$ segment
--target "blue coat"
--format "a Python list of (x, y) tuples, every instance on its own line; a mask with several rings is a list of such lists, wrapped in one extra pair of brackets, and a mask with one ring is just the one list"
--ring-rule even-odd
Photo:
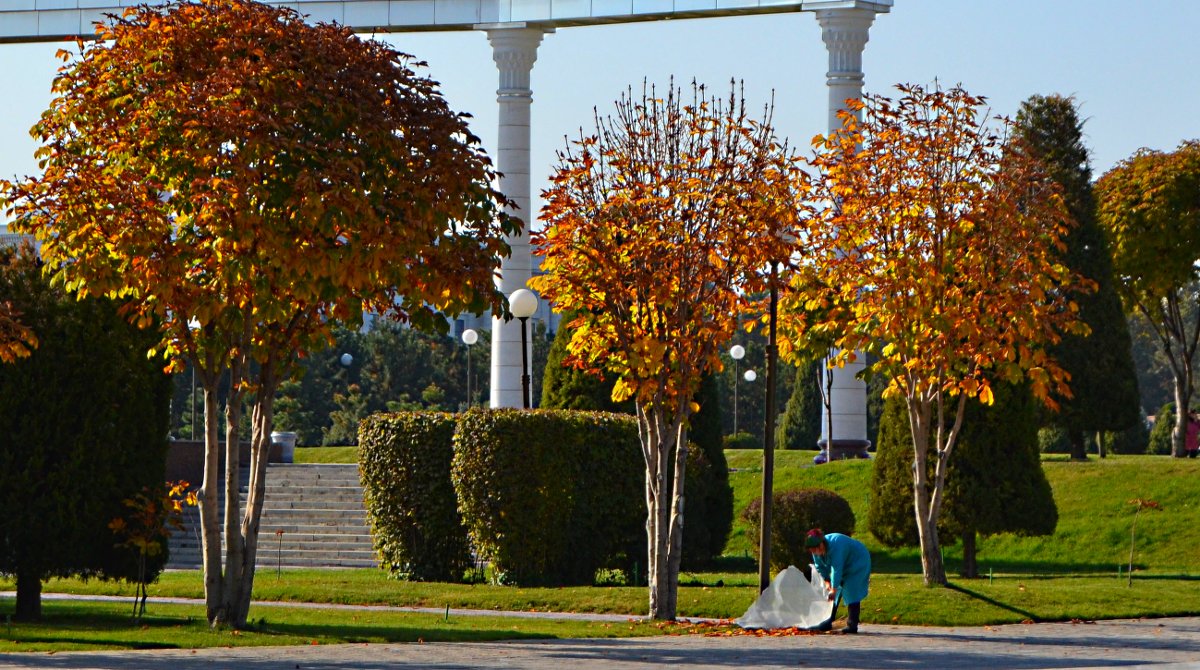
[(825, 535), (827, 549), (824, 556), (812, 555), (813, 562), (819, 573), (835, 590), (842, 601), (848, 605), (860, 602), (867, 597), (871, 567), (870, 553), (862, 543), (848, 536), (838, 533), (830, 533)]

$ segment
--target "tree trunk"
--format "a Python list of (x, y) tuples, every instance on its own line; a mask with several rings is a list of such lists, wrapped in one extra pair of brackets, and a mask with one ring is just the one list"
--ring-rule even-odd
[(1185, 386), (1186, 382), (1177, 375), (1174, 379), (1175, 412), (1174, 416), (1175, 424), (1172, 433), (1172, 456), (1179, 458), (1186, 457), (1186, 440), (1188, 416), (1187, 410), (1190, 399), (1190, 388)]
[(260, 374), (260, 391), (253, 406), (252, 421), (251, 476), (246, 508), (241, 524), (241, 535), (244, 545), (242, 569), (231, 618), (237, 628), (245, 627), (248, 617), (252, 598), (259, 533), (265, 496), (267, 468), (270, 449), (270, 436), (273, 420), (273, 405), (275, 386), (270, 369), (266, 364)]
[(1071, 460), (1087, 461), (1087, 457), (1086, 446), (1083, 430), (1076, 428), (1072, 428), (1067, 430), (1068, 439), (1070, 443), (1070, 456)]
[(205, 446), (204, 475), (199, 497), (199, 507), (202, 531), (202, 557), (207, 621), (211, 627), (224, 626), (228, 618), (223, 608), (222, 573), (222, 543), (220, 534), (218, 489), (220, 449), (219, 442), (219, 411), (216, 382), (206, 379), (204, 385)]
[(1106, 449), (1104, 445), (1104, 440), (1102, 431), (1097, 431), (1095, 434), (1095, 438), (1097, 447), (1098, 455), (1101, 459), (1107, 458), (1107, 453)]
[(231, 366), (231, 386), (226, 405), (226, 458), (224, 528), (226, 550), (222, 605), (226, 614), (228, 624), (236, 629), (245, 625), (237, 617), (237, 603), (241, 600), (240, 590), (243, 580), (245, 545), (241, 532), (240, 513), (240, 429), (242, 394), (237, 387), (241, 377), (236, 366)]
[(925, 586), (943, 585), (947, 583), (938, 535), (937, 524), (928, 476), (928, 460), (930, 449), (931, 412), (927, 402), (924, 406), (918, 401), (909, 400), (909, 414), (914, 444), (913, 482), (914, 506), (919, 538), (924, 580)]
[(962, 577), (974, 579), (978, 577), (976, 533), (973, 529), (963, 531), (962, 535), (963, 561), (961, 571)]
[(31, 574), (27, 571), (18, 571), (16, 576), (17, 590), (15, 608), (13, 620), (24, 622), (34, 622), (41, 619), (41, 598), (42, 584), (40, 575)]
[(667, 426), (662, 410), (655, 408), (651, 413), (638, 406), (639, 430), (647, 465), (647, 532), (649, 564), (647, 571), (649, 598), (649, 617), (660, 620), (675, 620), (677, 612), (677, 584), (681, 556), (683, 521), (683, 483), (685, 477), (686, 451), (680, 449), (679, 438), (685, 434), (676, 422), (674, 431)]

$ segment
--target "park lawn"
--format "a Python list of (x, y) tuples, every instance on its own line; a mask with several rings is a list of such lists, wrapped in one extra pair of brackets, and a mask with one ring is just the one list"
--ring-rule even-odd
[(496, 640), (651, 636), (686, 631), (690, 627), (633, 621), (621, 622), (595, 622), (486, 616), (461, 617), (454, 615), (263, 606), (253, 606), (250, 624), (245, 631), (213, 630), (206, 624), (202, 605), (148, 604), (147, 615), (139, 622), (132, 621), (130, 603), (45, 600), (41, 623), (0, 623), (0, 653), (127, 649), (181, 649), (217, 647), (403, 642), (463, 642)]
[[(1059, 518), (1055, 534), (1045, 537), (1021, 537), (1010, 534), (979, 538), (978, 559), (981, 572), (1059, 575), (1116, 574), (1119, 566), (1128, 566), (1131, 535), (1136, 508), (1130, 500), (1153, 500), (1161, 505), (1161, 510), (1147, 510), (1138, 514), (1134, 560), (1135, 571), (1200, 576), (1200, 460), (1153, 456), (1114, 456), (1075, 463), (1062, 456), (1047, 456), (1042, 463), (1054, 492)], [(890, 549), (879, 544), (867, 530), (871, 469), (870, 460), (841, 461), (819, 466), (811, 466), (812, 451), (776, 452), (775, 492), (810, 487), (831, 489), (848, 500), (858, 520), (855, 535), (870, 548), (877, 572), (920, 573), (919, 552), (914, 548)], [(755, 450), (726, 451), (735, 499), (735, 523), (725, 554), (753, 556), (758, 533), (741, 519), (741, 511), (761, 493), (761, 451)], [(962, 551), (955, 538), (942, 538), (948, 573), (958, 571)]]
[(297, 447), (294, 452), (294, 463), (323, 464), (340, 464), (357, 463), (358, 448), (354, 446), (341, 446), (339, 447)]

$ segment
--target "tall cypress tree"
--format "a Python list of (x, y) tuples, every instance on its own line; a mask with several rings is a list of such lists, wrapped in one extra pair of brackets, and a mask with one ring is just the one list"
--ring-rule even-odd
[(1029, 149), (1042, 161), (1051, 177), (1061, 185), (1066, 203), (1078, 225), (1065, 238), (1066, 250), (1063, 260), (1074, 271), (1096, 282), (1096, 292), (1071, 296), (1080, 308), (1079, 316), (1091, 329), (1090, 336), (1068, 335), (1050, 351), (1071, 377), (1070, 386), (1074, 398), (1059, 398), (1061, 409), (1049, 421), (1062, 427), (1070, 438), (1072, 459), (1086, 459), (1085, 433), (1124, 430), (1140, 420), (1139, 395), (1128, 327), (1113, 280), (1111, 255), (1106, 237), (1097, 222), (1088, 151), (1082, 141), (1082, 124), (1073, 99), (1058, 95), (1044, 96), (1036, 95), (1023, 102), (1017, 116), (1016, 131)]
[(820, 426), (822, 411), (822, 405), (819, 376), (819, 366), (823, 365), (819, 359), (799, 364), (796, 369), (796, 374), (792, 392), (776, 430), (776, 448), (816, 450), (820, 434)]
[[(163, 374), (161, 360), (147, 360), (146, 352), (157, 338), (152, 331), (140, 331), (128, 324), (111, 301), (82, 299), (51, 286), (32, 254), (14, 256), (12, 249), (0, 249), (0, 297), (13, 303), (25, 324), (33, 328), (41, 344), (29, 357), (0, 367), (0, 520), (0, 572), (17, 576), (16, 619), (32, 620), (40, 617), (41, 581), (49, 577), (74, 575), (136, 578), (136, 557), (130, 550), (116, 547), (117, 540), (107, 524), (129, 512), (122, 502), (148, 487), (161, 487), (164, 477), (169, 422), (170, 378)], [(164, 555), (148, 567), (150, 579), (161, 569)]]
[(555, 335), (547, 355), (543, 378), (540, 407), (546, 409), (568, 409), (633, 413), (633, 402), (614, 403), (611, 398), (613, 381), (577, 368), (563, 366), (573, 331), (568, 325), (571, 317), (564, 315), (559, 329)]

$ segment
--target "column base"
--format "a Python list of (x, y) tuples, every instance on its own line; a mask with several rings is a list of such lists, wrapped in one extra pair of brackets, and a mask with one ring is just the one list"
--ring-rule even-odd
[(814, 464), (822, 464), (832, 460), (863, 459), (871, 458), (868, 451), (872, 443), (868, 440), (838, 439), (832, 440), (832, 447), (827, 447), (826, 440), (820, 439), (817, 444), (821, 451), (813, 460)]

